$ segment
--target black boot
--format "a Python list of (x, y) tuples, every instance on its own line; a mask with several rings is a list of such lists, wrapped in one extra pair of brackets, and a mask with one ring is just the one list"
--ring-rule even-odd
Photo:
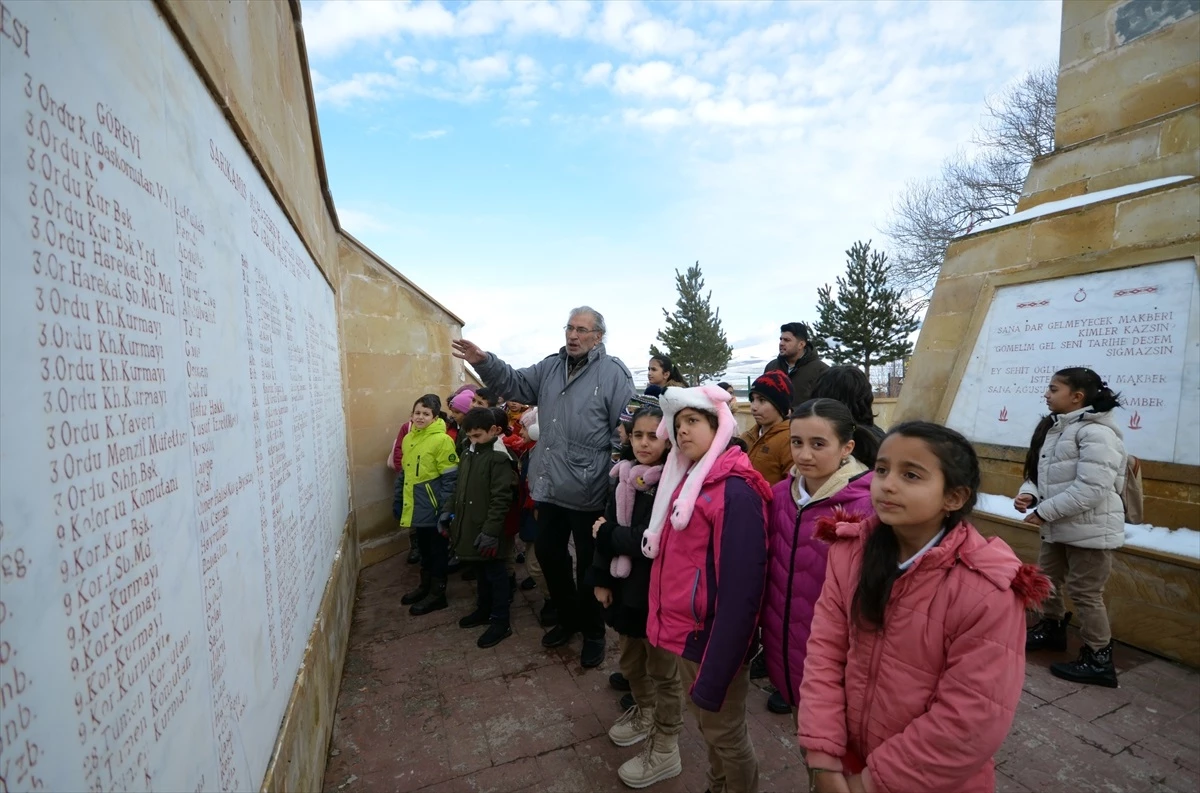
[(433, 579), (429, 593), (418, 603), (410, 608), (410, 613), (415, 616), (419, 616), (447, 608), (446, 585), (446, 579)]
[(1033, 626), (1027, 629), (1025, 650), (1029, 652), (1045, 649), (1062, 652), (1067, 649), (1067, 627), (1072, 616), (1070, 611), (1060, 620), (1043, 618)]
[(1085, 644), (1081, 649), (1078, 659), (1073, 662), (1063, 662), (1051, 664), (1050, 671), (1054, 676), (1073, 682), (1097, 685), (1113, 688), (1118, 688), (1118, 681), (1112, 658), (1113, 645), (1112, 640), (1101, 650), (1093, 650)]
[(422, 600), (429, 594), (431, 587), (432, 577), (429, 572), (422, 570), (420, 574), (420, 585), (415, 589), (405, 594), (401, 599), (402, 605), (411, 605), (417, 603)]
[(477, 639), (477, 646), (482, 649), (490, 648), (496, 645), (506, 638), (512, 635), (511, 626), (507, 623), (490, 622), (488, 629)]

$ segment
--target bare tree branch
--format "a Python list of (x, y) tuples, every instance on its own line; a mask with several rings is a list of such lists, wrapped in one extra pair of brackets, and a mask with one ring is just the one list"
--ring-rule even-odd
[(924, 304), (928, 301), (950, 243), (980, 223), (1011, 214), (1019, 201), (1032, 160), (1053, 152), (1057, 81), (1057, 67), (1047, 65), (1027, 73), (1021, 80), (986, 102), (986, 115), (973, 140), (978, 151), (971, 157), (958, 153), (944, 163), (940, 176), (910, 181), (893, 201), (892, 218), (884, 230), (893, 245), (892, 284)]

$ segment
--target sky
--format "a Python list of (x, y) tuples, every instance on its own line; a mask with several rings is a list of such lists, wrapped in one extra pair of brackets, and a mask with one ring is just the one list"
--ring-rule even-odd
[(587, 303), (605, 314), (608, 348), (640, 376), (666, 309), (675, 307), (675, 274), (698, 260), (737, 360), (771, 354), (782, 322), (815, 319), (817, 288), (844, 272), (846, 249), (861, 238), (882, 246), (893, 200), (908, 181), (935, 175), (946, 157), (969, 148), (987, 99), (1029, 71), (1058, 59), (1059, 0), (892, 2), (633, 2), (304, 0), (302, 17), (330, 186), (342, 227), (465, 321), (463, 336), (520, 367), (558, 350), (570, 308)]

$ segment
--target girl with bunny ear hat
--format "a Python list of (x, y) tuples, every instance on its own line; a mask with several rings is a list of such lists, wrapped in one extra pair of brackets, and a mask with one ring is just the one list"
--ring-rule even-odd
[[(745, 722), (745, 706), (749, 685), (749, 662), (754, 654), (759, 613), (764, 595), (767, 555), (766, 527), (770, 488), (739, 445), (734, 444), (735, 422), (728, 405), (731, 395), (715, 385), (692, 388), (667, 388), (658, 400), (664, 416), (657, 433), (673, 444), (660, 478), (649, 527), (643, 537), (643, 555), (653, 559), (647, 636), (651, 644), (675, 655), (691, 709), (710, 750), (709, 758), (720, 758), (719, 768), (708, 769), (709, 788), (736, 791), (758, 790), (758, 765)], [(669, 519), (672, 531), (663, 531)]]

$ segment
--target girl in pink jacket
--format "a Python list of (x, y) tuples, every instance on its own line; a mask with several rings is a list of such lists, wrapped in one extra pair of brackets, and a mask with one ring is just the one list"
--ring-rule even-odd
[(817, 535), (831, 543), (825, 582), (816, 608), (800, 692), (798, 741), (805, 752), (813, 791), (921, 791), (953, 793), (995, 790), (993, 756), (1009, 731), (1024, 679), (1025, 608), (1046, 598), (1050, 582), (1032, 566), (1023, 564), (999, 538), (986, 539), (966, 520), (975, 502), (980, 480), (979, 462), (969, 442), (957, 432), (928, 422), (906, 422), (892, 429), (880, 447), (870, 491), (877, 518), (855, 523), (823, 522)]
[(857, 427), (848, 407), (833, 399), (811, 399), (794, 409), (790, 415), (789, 438), (793, 468), (786, 478), (773, 487), (768, 522), (769, 554), (765, 600), (761, 616), (763, 652), (770, 680), (777, 690), (767, 702), (770, 711), (783, 714), (795, 711), (814, 609), (824, 581), (828, 544), (813, 538), (819, 519), (836, 515), (845, 520), (862, 521), (873, 514), (870, 498), (871, 472), (880, 441), (865, 427)]

